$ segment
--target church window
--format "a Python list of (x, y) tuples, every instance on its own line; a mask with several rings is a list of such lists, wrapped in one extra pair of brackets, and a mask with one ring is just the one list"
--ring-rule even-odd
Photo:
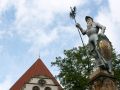
[(53, 90), (49, 87), (45, 87), (45, 90)]
[(31, 89), (34, 90), (39, 90), (41, 89), (37, 86), (35, 86)]

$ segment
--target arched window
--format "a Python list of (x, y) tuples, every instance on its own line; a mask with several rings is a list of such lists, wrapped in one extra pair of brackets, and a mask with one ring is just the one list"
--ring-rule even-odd
[(53, 90), (49, 87), (45, 87), (45, 90)]
[(35, 86), (31, 89), (34, 90), (39, 90), (41, 89), (37, 86)]

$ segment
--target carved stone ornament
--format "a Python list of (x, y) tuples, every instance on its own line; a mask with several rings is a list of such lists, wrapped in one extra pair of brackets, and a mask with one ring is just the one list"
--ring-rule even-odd
[(40, 79), (38, 82), (39, 85), (41, 86), (45, 86), (46, 82), (44, 79)]

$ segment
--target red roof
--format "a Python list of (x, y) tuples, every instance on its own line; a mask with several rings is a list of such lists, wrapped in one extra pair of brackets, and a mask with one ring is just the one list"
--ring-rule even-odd
[(55, 84), (55, 85), (59, 86), (59, 90), (63, 90), (59, 83), (57, 81), (48, 69), (44, 64), (40, 58), (38, 59), (37, 60), (23, 75), (10, 89), (11, 90), (21, 90), (21, 89), (28, 80), (33, 77), (36, 76), (40, 75), (48, 77), (52, 79)]

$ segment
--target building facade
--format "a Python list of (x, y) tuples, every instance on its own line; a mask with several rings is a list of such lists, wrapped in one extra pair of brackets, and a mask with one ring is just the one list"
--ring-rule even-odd
[(39, 58), (23, 75), (10, 89), (11, 90), (63, 90), (63, 88), (61, 86), (51, 73), (48, 69), (44, 64), (40, 58)]

